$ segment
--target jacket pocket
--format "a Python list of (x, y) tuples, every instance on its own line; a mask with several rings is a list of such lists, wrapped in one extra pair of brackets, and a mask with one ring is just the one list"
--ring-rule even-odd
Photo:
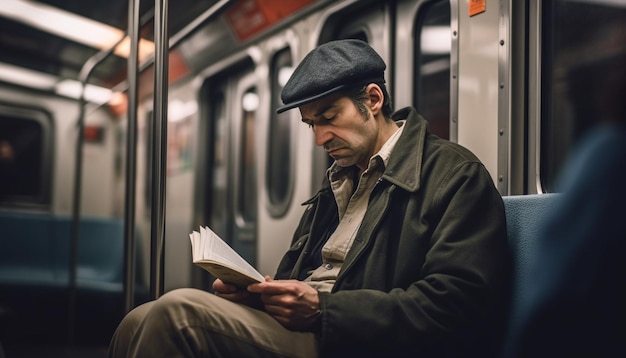
[(286, 279), (291, 278), (300, 261), (302, 260), (302, 251), (306, 244), (309, 239), (309, 234), (305, 234), (307, 235), (303, 235), (293, 242), (291, 246), (288, 250), (284, 255), (278, 267), (277, 272), (275, 276), (276, 279)]

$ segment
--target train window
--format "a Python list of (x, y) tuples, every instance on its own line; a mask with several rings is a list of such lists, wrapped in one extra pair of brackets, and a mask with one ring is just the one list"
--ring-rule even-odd
[(52, 141), (51, 121), (48, 115), (44, 112), (37, 110), (0, 106), (0, 206), (45, 205), (49, 204), (50, 163), (51, 159)]
[(285, 49), (278, 52), (273, 58), (271, 70), (272, 101), (268, 139), (268, 150), (266, 178), (266, 185), (270, 203), (268, 210), (272, 216), (277, 217), (284, 215), (289, 205), (293, 183), (293, 176), (294, 172), (292, 146), (293, 127), (295, 122), (290, 119), (289, 111), (279, 114), (275, 114), (276, 109), (281, 105), (280, 93), (293, 71), (293, 63), (290, 49)]
[(348, 35), (340, 35), (340, 37), (338, 38), (345, 39), (355, 39), (360, 40), (365, 42), (369, 42), (368, 37), (365, 31), (361, 30), (356, 32), (355, 32)]
[(243, 118), (242, 128), (241, 153), (242, 157), (239, 162), (240, 164), (240, 185), (238, 205), (240, 214), (246, 222), (255, 221), (257, 214), (257, 200), (256, 186), (257, 178), (256, 174), (255, 157), (256, 116), (259, 105), (259, 97), (255, 89), (249, 89), (243, 94), (242, 101)]
[(450, 84), (451, 18), (450, 5), (449, 1), (434, 1), (425, 5), (422, 11), (418, 14), (416, 27), (415, 46), (416, 51), (415, 72), (416, 76), (414, 94), (414, 105), (429, 123), (429, 130), (441, 138), (450, 139)]
[(547, 192), (554, 192), (556, 180), (569, 151), (579, 137), (594, 123), (605, 118), (609, 112), (615, 113), (616, 107), (622, 100), (616, 100), (618, 95), (622, 97), (610, 83), (615, 83), (616, 70), (623, 67), (626, 53), (626, 1), (543, 1), (543, 11), (542, 37), (541, 139), (540, 154), (540, 177), (542, 189)]
[(229, 142), (227, 136), (227, 122), (225, 97), (223, 91), (216, 91), (210, 94), (212, 111), (211, 115), (212, 121), (211, 136), (213, 147), (209, 150), (212, 154), (209, 159), (211, 163), (210, 168), (211, 177), (210, 180), (211, 185), (208, 203), (210, 216), (209, 224), (215, 232), (223, 237), (227, 237), (231, 233), (227, 232), (226, 216), (228, 205), (227, 199), (228, 167), (227, 159), (228, 147)]
[(202, 178), (202, 185), (206, 185), (205, 216), (209, 226), (250, 263), (254, 265), (256, 261), (256, 225), (258, 209), (256, 147), (258, 111), (260, 104), (256, 84), (256, 77), (249, 62), (245, 61), (206, 81), (203, 86), (202, 97), (207, 99), (203, 106), (208, 118), (201, 124), (209, 139), (203, 143), (207, 147), (200, 149), (205, 152), (199, 160), (206, 162), (206, 170)]

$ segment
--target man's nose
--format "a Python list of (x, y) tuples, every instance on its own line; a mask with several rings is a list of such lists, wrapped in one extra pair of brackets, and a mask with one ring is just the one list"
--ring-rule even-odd
[(333, 135), (332, 133), (327, 126), (321, 125), (315, 125), (313, 128), (314, 133), (315, 137), (315, 143), (317, 146), (321, 146), (333, 139)]

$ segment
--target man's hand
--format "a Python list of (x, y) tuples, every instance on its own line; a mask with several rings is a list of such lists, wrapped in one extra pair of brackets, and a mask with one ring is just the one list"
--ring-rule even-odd
[(261, 309), (262, 305), (258, 294), (253, 294), (247, 290), (239, 287), (235, 285), (226, 283), (220, 279), (216, 279), (212, 285), (215, 295), (228, 300), (239, 304), (243, 304), (254, 308)]
[(265, 311), (273, 317), (286, 328), (296, 330), (305, 330), (311, 327), (315, 322), (320, 312), (320, 306), (318, 292), (313, 288), (304, 282), (295, 280), (273, 280), (266, 275), (266, 281), (249, 285), (247, 289), (250, 293), (260, 294), (261, 300), (265, 308)]

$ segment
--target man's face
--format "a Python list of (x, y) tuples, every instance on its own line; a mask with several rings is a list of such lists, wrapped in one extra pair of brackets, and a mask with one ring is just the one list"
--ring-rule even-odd
[(365, 114), (361, 113), (351, 99), (345, 96), (331, 95), (314, 102), (300, 106), (300, 110), (302, 117), (302, 121), (311, 127), (315, 136), (316, 145), (322, 146), (332, 158), (336, 160), (339, 166), (345, 167), (356, 165), (362, 170), (366, 169), (370, 158), (381, 147), (378, 143), (379, 131), (379, 126), (377, 121), (368, 110)]

